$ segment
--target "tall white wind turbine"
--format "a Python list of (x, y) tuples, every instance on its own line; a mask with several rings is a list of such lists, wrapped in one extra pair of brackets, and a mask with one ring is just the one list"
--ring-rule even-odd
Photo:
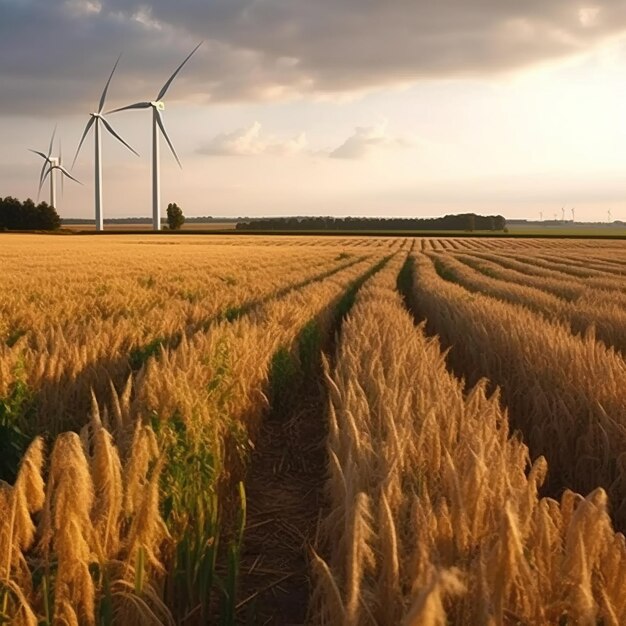
[(179, 166), (182, 169), (181, 163), (170, 139), (165, 129), (161, 112), (165, 110), (165, 105), (163, 99), (173, 81), (183, 67), (202, 44), (201, 41), (177, 68), (169, 78), (161, 89), (154, 101), (140, 102), (113, 110), (111, 113), (127, 110), (138, 109), (152, 109), (152, 180), (153, 230), (157, 231), (161, 229), (160, 190), (159, 134), (159, 130), (162, 133), (169, 147)]
[(92, 126), (94, 126), (95, 150), (95, 215), (96, 231), (103, 231), (103, 210), (102, 175), (101, 123), (106, 130), (127, 148), (137, 156), (140, 156), (129, 144), (120, 137), (105, 118), (102, 112), (105, 104), (108, 89), (112, 78), (121, 57), (121, 54), (117, 60), (109, 77), (106, 83), (100, 99), (97, 112), (91, 113), (78, 146), (72, 165), (73, 169), (81, 148)]

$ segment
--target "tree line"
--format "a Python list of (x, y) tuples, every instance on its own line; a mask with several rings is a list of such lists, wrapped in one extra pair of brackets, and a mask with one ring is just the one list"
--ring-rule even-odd
[(37, 204), (29, 198), (23, 202), (13, 197), (9, 196), (4, 198), (0, 198), (0, 231), (15, 230), (57, 230), (61, 225), (61, 221), (59, 216), (54, 208), (45, 202)]
[(352, 231), (418, 231), (426, 230), (435, 231), (453, 230), (462, 231), (503, 231), (506, 227), (506, 220), (502, 215), (488, 216), (483, 216), (472, 213), (449, 215), (436, 218), (376, 218), (354, 217), (339, 218), (333, 217), (289, 217), (261, 218), (236, 224), (237, 230), (290, 230), (297, 231), (312, 230), (316, 231), (327, 230)]

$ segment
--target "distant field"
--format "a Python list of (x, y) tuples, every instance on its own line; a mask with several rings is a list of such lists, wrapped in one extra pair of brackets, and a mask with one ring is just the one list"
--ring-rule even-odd
[(626, 542), (626, 470), (626, 241), (401, 236), (223, 235), (154, 236), (137, 232), (123, 236), (0, 235), (0, 623), (113, 625), (296, 624), (352, 626), (626, 624)]
[(512, 225), (508, 227), (509, 234), (533, 236), (537, 235), (546, 236), (545, 235), (562, 237), (573, 236), (589, 236), (626, 237), (626, 228), (619, 228), (607, 225), (588, 226), (573, 226), (553, 227), (549, 226), (541, 227), (528, 227)]
[[(332, 231), (240, 231), (244, 234), (255, 236), (266, 236), (274, 234), (282, 236), (288, 235), (295, 236), (343, 236), (375, 236), (452, 237), (456, 236), (465, 237), (506, 237), (510, 235), (519, 237), (523, 236), (534, 237), (591, 237), (626, 238), (626, 229), (600, 225), (592, 227), (573, 227), (569, 226), (559, 227), (524, 227), (512, 225), (508, 229), (508, 233), (487, 231), (448, 231), (444, 232), (422, 231)], [(236, 224), (231, 222), (186, 223), (182, 228), (182, 232), (203, 232), (212, 233), (218, 231), (232, 231), (236, 230)], [(142, 232), (152, 232), (152, 224), (105, 224), (105, 231), (127, 233)], [(81, 224), (63, 226), (63, 231), (76, 232), (95, 232), (95, 225)]]
[[(235, 228), (236, 224), (231, 222), (210, 222), (205, 223), (187, 223), (183, 225), (182, 230), (188, 231), (199, 230), (231, 230)], [(152, 231), (152, 223), (144, 223), (140, 224), (132, 223), (130, 224), (105, 224), (104, 229), (108, 230), (141, 231)], [(95, 231), (95, 224), (71, 224), (62, 226), (63, 230), (78, 231)]]

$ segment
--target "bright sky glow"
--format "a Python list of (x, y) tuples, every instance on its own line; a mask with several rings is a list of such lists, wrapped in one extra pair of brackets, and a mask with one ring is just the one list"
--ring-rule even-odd
[[(626, 219), (626, 9), (613, 2), (581, 3), (555, 1), (551, 12), (540, 2), (529, 2), (525, 15), (480, 15), (489, 2), (445, 0), (426, 16), (431, 28), (405, 37), (400, 25), (431, 4), (397, 0), (391, 12), (350, 18), (350, 0), (337, 1), (337, 22), (331, 33), (324, 31), (303, 2), (296, 13), (281, 1), (263, 0), (265, 13), (252, 14), (252, 0), (231, 4), (251, 6), (230, 20), (228, 2), (207, 3), (225, 20), (225, 36), (192, 23), (194, 11), (205, 18), (200, 1), (173, 3), (187, 19), (177, 22), (164, 3), (69, 0), (44, 14), (37, 0), (0, 0), (0, 195), (36, 196), (39, 161), (26, 148), (46, 149), (53, 126), (58, 122), (65, 164), (70, 164), (89, 112), (94, 109), (117, 54), (124, 48), (119, 75), (114, 76), (107, 108), (154, 96), (164, 80), (200, 37), (207, 42), (173, 86), (163, 117), (184, 166), (182, 172), (162, 143), (162, 201), (176, 201), (188, 215), (230, 216), (292, 214), (427, 215), (470, 210), (514, 217), (549, 218), (575, 206), (577, 219), (604, 221), (610, 208), (614, 219)], [(108, 136), (104, 141), (104, 200), (106, 217), (150, 215), (150, 118), (145, 110), (110, 115), (109, 121), (142, 156), (137, 159)], [(58, 208), (63, 217), (93, 216), (93, 138), (89, 138), (73, 171), (85, 187), (67, 183)], [(48, 20), (58, 28), (75, 28), (65, 47), (45, 34)], [(273, 40), (261, 32), (272, 11), (284, 19)], [(360, 40), (378, 19), (383, 25), (380, 42)], [(476, 30), (450, 38), (455, 24), (473, 22)], [(463, 57), (463, 47), (475, 49), (479, 40), (483, 52)], [(142, 36), (129, 45), (134, 30)], [(354, 52), (345, 41), (354, 36)]]

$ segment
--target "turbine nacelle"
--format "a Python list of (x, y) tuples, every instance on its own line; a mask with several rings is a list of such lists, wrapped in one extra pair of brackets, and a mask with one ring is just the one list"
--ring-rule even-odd
[(164, 111), (165, 109), (165, 103), (162, 101), (153, 101), (149, 103), (151, 106), (159, 111)]

